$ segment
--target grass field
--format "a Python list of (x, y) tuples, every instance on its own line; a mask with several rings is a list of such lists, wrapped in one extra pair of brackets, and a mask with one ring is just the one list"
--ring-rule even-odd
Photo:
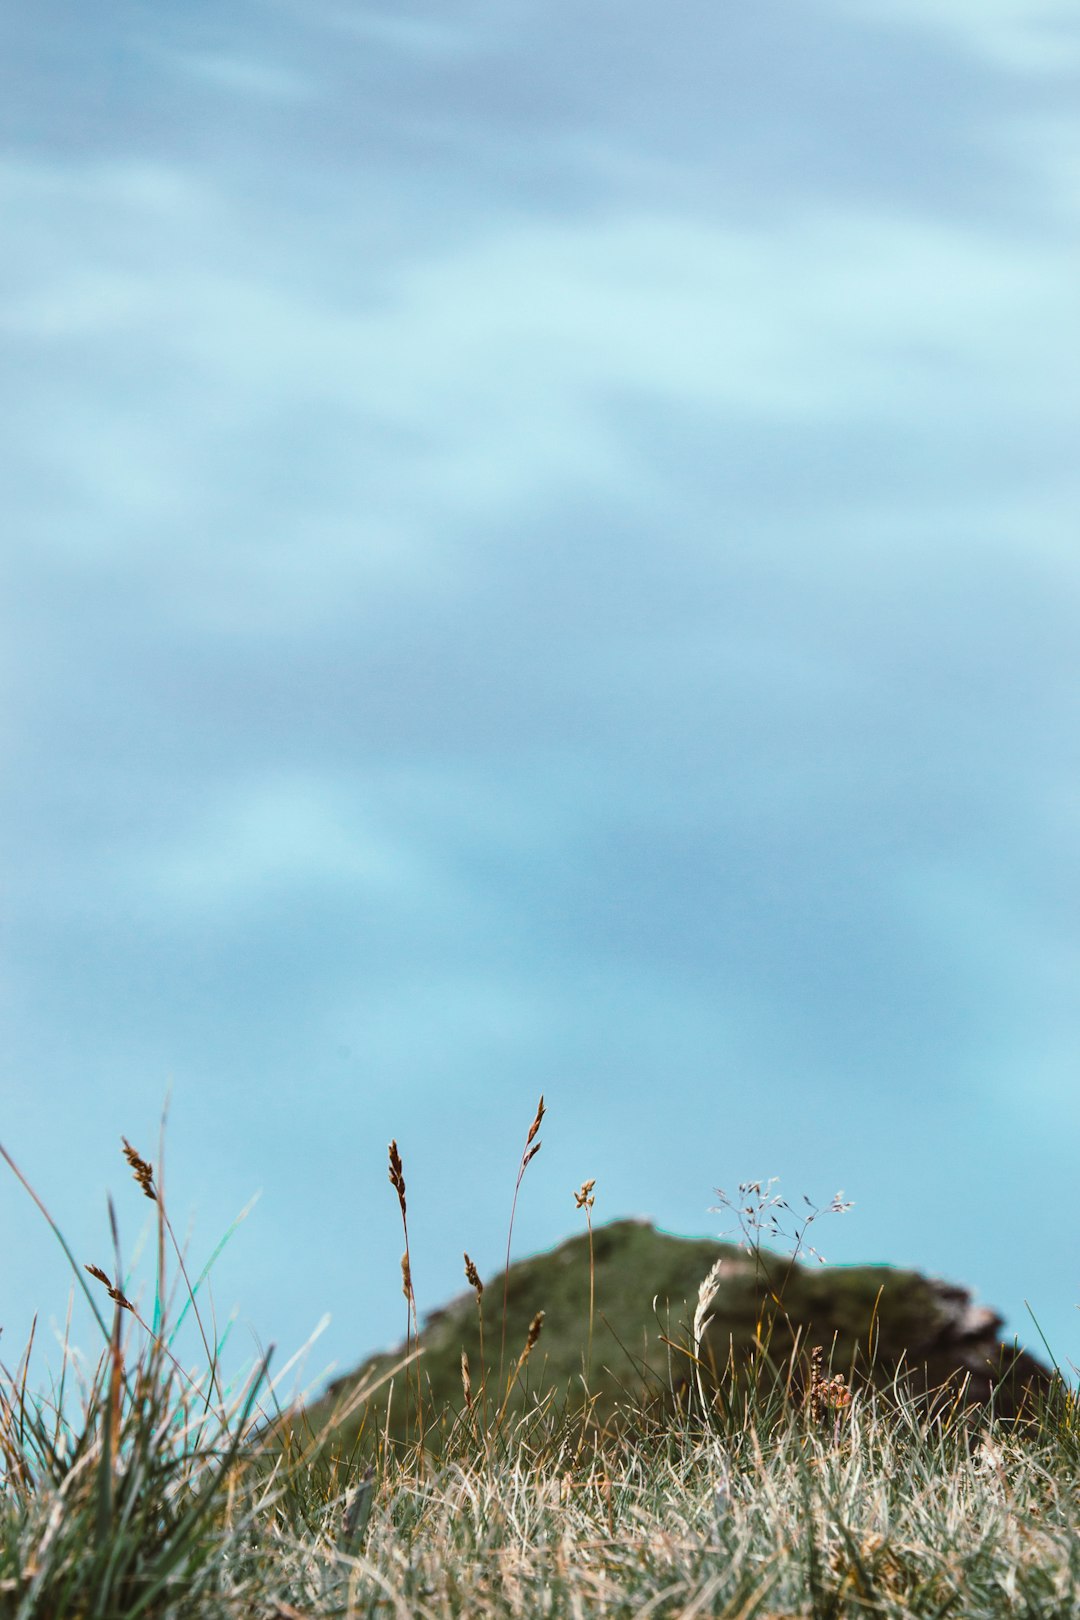
[[(508, 1258), (503, 1292), (470, 1276), (485, 1352), (462, 1366), (454, 1393), (425, 1380), (409, 1261), (402, 1267), (411, 1341), (397, 1366), (373, 1366), (369, 1384), (307, 1411), (279, 1411), (264, 1366), (240, 1389), (223, 1388), (217, 1348), (199, 1315), (199, 1280), (189, 1281), (151, 1165), (125, 1143), (129, 1170), (158, 1213), (154, 1314), (145, 1322), (114, 1271), (80, 1268), (57, 1230), (100, 1325), (101, 1356), (86, 1374), (72, 1351), (47, 1395), (28, 1387), (29, 1349), (0, 1383), (0, 1617), (189, 1617), (285, 1620), (318, 1616), (521, 1617), (792, 1620), (796, 1617), (1016, 1617), (1063, 1620), (1080, 1615), (1080, 1425), (1074, 1393), (1058, 1380), (1007, 1422), (989, 1405), (965, 1406), (960, 1390), (926, 1394), (897, 1379), (881, 1389), (832, 1372), (825, 1348), (799, 1344), (778, 1364), (764, 1343), (708, 1381), (696, 1360), (716, 1279), (705, 1273), (689, 1335), (670, 1349), (684, 1374), (681, 1400), (643, 1402), (629, 1379), (623, 1399), (604, 1411), (589, 1394), (596, 1305), (593, 1273), (581, 1293), (583, 1354), (574, 1401), (528, 1386), (530, 1362), (542, 1353), (543, 1319), (502, 1337), (511, 1287)], [(180, 1311), (196, 1322), (204, 1360), (195, 1373), (173, 1359), (174, 1327), (167, 1315), (170, 1273), (180, 1277)], [(395, 1146), (389, 1164), (409, 1254), (405, 1173)], [(514, 1199), (537, 1147), (541, 1108), (524, 1146)], [(390, 1426), (386, 1393), (392, 1383), (406, 1413), (404, 1429)], [(589, 1183), (580, 1201), (592, 1237)]]

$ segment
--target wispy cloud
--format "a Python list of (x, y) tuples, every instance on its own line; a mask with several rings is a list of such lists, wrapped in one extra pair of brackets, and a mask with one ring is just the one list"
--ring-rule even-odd
[(1011, 74), (1026, 72), (1057, 79), (1073, 72), (1080, 64), (1080, 34), (1074, 8), (1064, 0), (953, 0), (946, 6), (931, 0), (884, 0), (870, 12), (849, 0), (832, 0), (833, 9), (845, 12), (853, 23), (865, 26), (889, 26), (899, 31), (919, 30), (951, 41), (978, 55), (985, 55)]

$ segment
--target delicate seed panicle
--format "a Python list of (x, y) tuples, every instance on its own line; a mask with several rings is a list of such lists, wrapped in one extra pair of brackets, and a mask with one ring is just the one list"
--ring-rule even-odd
[(592, 1191), (595, 1186), (595, 1178), (583, 1182), (581, 1188), (573, 1194), (578, 1209), (591, 1209), (596, 1201)]
[(540, 1336), (545, 1313), (542, 1309), (533, 1317), (528, 1330), (525, 1344), (507, 1383), (506, 1390), (496, 1424), (501, 1425), (509, 1404), (514, 1384), (524, 1368)]
[(473, 1393), (469, 1360), (467, 1352), (463, 1347), (461, 1355), (461, 1372), (464, 1397), (467, 1408), (471, 1412), (473, 1408)]
[(539, 1338), (541, 1333), (545, 1312), (541, 1309), (533, 1318), (530, 1324), (527, 1336), (525, 1350), (526, 1355), (531, 1352)]
[(411, 1266), (407, 1250), (401, 1257), (402, 1291), (407, 1300), (412, 1303), (414, 1299), (411, 1275)]
[(406, 1212), (406, 1189), (402, 1163), (396, 1139), (389, 1144), (389, 1167), (388, 1174), (389, 1180), (397, 1193), (403, 1217)]
[(542, 1142), (536, 1141), (526, 1152), (523, 1158), (522, 1166), (523, 1171), (538, 1153), (542, 1146)]
[(122, 1137), (124, 1155), (133, 1172), (134, 1177), (140, 1186), (145, 1196), (153, 1201), (157, 1202), (157, 1195), (154, 1187), (152, 1166), (136, 1152), (126, 1137)]
[(467, 1252), (464, 1252), (465, 1272), (466, 1279), (475, 1292), (478, 1300), (482, 1297), (484, 1290), (484, 1285), (479, 1275), (477, 1268)]
[(526, 1141), (527, 1148), (534, 1140), (541, 1126), (542, 1121), (546, 1111), (543, 1094), (541, 1094), (536, 1114), (534, 1119), (529, 1129)]
[(102, 1283), (107, 1289), (110, 1299), (120, 1307), (134, 1313), (134, 1307), (119, 1288), (113, 1284), (107, 1273), (95, 1265), (86, 1264), (85, 1268), (94, 1278)]

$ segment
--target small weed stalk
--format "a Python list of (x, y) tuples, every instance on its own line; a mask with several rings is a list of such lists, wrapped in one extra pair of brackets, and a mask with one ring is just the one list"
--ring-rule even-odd
[[(837, 1192), (826, 1206), (816, 1206), (805, 1193), (802, 1199), (807, 1211), (796, 1216), (787, 1200), (772, 1191), (777, 1181), (775, 1177), (766, 1182), (750, 1181), (738, 1184), (738, 1199), (731, 1199), (723, 1189), (714, 1189), (720, 1202), (711, 1212), (731, 1211), (735, 1216), (742, 1246), (754, 1261), (757, 1280), (764, 1283), (775, 1310), (767, 1324), (762, 1320), (758, 1325), (758, 1353), (763, 1363), (768, 1361), (773, 1329), (777, 1314), (785, 1315), (784, 1296), (800, 1257), (804, 1254), (823, 1265), (826, 1257), (806, 1241), (806, 1233), (823, 1214), (843, 1214), (854, 1207), (853, 1202), (844, 1200), (842, 1192)], [(763, 1243), (779, 1239), (791, 1245), (779, 1280), (766, 1259)], [(793, 1216), (792, 1230), (785, 1230), (785, 1215)], [(789, 1322), (797, 1343), (798, 1333)]]
[(803, 1407), (811, 1426), (819, 1432), (831, 1422), (833, 1443), (838, 1442), (842, 1420), (851, 1404), (852, 1396), (843, 1373), (827, 1376), (823, 1368), (823, 1346), (817, 1345), (810, 1351), (809, 1368), (803, 1396)]

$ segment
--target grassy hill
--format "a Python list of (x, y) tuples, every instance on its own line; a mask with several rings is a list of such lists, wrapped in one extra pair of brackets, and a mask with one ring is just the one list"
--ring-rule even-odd
[[(419, 1363), (400, 1371), (406, 1348), (370, 1359), (333, 1385), (307, 1415), (314, 1429), (333, 1424), (344, 1446), (362, 1438), (415, 1436), (418, 1403), (432, 1444), (466, 1411), (461, 1359), (466, 1354), (476, 1419), (490, 1421), (505, 1406), (508, 1419), (542, 1400), (575, 1407), (591, 1399), (597, 1420), (608, 1423), (621, 1406), (639, 1411), (679, 1397), (694, 1369), (687, 1351), (702, 1280), (722, 1260), (701, 1353), (704, 1374), (712, 1384), (756, 1358), (760, 1369), (785, 1376), (815, 1344), (845, 1376), (888, 1384), (905, 1364), (923, 1388), (965, 1378), (968, 1398), (985, 1400), (996, 1383), (998, 1411), (1011, 1416), (1026, 1385), (1044, 1386), (1049, 1373), (1032, 1358), (999, 1343), (995, 1313), (972, 1306), (966, 1291), (887, 1266), (834, 1267), (794, 1264), (787, 1257), (663, 1233), (644, 1221), (620, 1220), (595, 1228), (592, 1246), (593, 1321), (590, 1347), (590, 1250), (585, 1233), (511, 1267), (506, 1281), (505, 1344), (503, 1349), (503, 1274), (485, 1279), (480, 1299), (473, 1288), (427, 1318), (419, 1336)], [(515, 1367), (541, 1311), (540, 1335), (514, 1378)], [(357, 1393), (378, 1384), (370, 1399), (357, 1403)]]

